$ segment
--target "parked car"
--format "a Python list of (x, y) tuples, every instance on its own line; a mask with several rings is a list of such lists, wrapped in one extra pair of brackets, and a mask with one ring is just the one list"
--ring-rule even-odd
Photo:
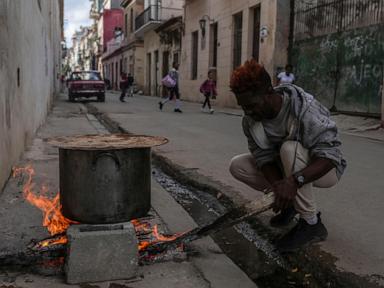
[(98, 71), (81, 71), (79, 72), (73, 72), (70, 77), (68, 81), (68, 97), (70, 102), (74, 102), (76, 98), (83, 97), (89, 98), (90, 97), (96, 97), (99, 102), (105, 102), (105, 83), (102, 79)]

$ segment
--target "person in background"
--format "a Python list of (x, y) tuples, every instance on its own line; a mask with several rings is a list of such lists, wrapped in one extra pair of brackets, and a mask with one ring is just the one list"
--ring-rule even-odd
[(128, 73), (127, 81), (128, 97), (133, 97), (133, 90), (134, 78), (131, 73)]
[(159, 105), (159, 109), (162, 110), (165, 103), (166, 103), (176, 97), (176, 102), (174, 112), (181, 113), (182, 113), (181, 106), (180, 96), (179, 91), (179, 73), (178, 71), (179, 65), (177, 62), (173, 62), (173, 68), (169, 71), (168, 75), (174, 80), (176, 84), (173, 88), (169, 88), (169, 97), (158, 103)]
[(121, 91), (120, 101), (123, 102), (125, 102), (124, 98), (125, 98), (128, 87), (128, 78), (125, 72), (121, 73), (120, 87)]
[(215, 113), (214, 112), (214, 108), (213, 110), (211, 106), (210, 99), (212, 97), (217, 96), (216, 83), (216, 82), (213, 78), (213, 71), (209, 71), (208, 74), (208, 79), (204, 81), (200, 87), (200, 92), (205, 96), (205, 100), (202, 107), (202, 111), (204, 111), (206, 106), (207, 105), (211, 114)]
[(288, 63), (285, 67), (285, 71), (281, 72), (277, 75), (277, 83), (278, 85), (283, 84), (294, 84), (295, 80), (295, 77), (293, 73), (292, 74), (293, 68), (293, 66), (289, 64)]

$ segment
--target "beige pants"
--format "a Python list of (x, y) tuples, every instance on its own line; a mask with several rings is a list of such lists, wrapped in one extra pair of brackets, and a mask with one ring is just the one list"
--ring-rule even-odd
[[(248, 153), (236, 156), (231, 160), (230, 167), (231, 174), (238, 180), (261, 192), (269, 187), (269, 183), (263, 175), (261, 171), (257, 168), (255, 160), (251, 154)], [(334, 168), (325, 175), (312, 183), (307, 184), (299, 189), (294, 201), (294, 206), (303, 219), (309, 219), (316, 215), (317, 211), (312, 185), (321, 188), (328, 188), (333, 186), (338, 182), (338, 178), (336, 174), (336, 169)], [(308, 152), (301, 144), (294, 141), (286, 141), (282, 146), (280, 152), (281, 161), (284, 169), (285, 177), (289, 176), (294, 172), (302, 170), (307, 166), (310, 159)], [(294, 161), (296, 144), (298, 145), (294, 171), (291, 171)]]

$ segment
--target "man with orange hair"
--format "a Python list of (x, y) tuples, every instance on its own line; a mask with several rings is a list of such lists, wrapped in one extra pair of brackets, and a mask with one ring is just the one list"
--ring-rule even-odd
[(338, 138), (338, 132), (335, 123), (331, 120), (329, 111), (312, 96), (299, 87), (291, 84), (285, 84), (272, 88), (271, 79), (265, 68), (254, 60), (250, 60), (233, 72), (230, 86), (245, 114), (242, 122), (244, 133), (248, 141), (249, 153), (236, 156), (231, 160), (230, 171), (235, 178), (260, 191), (273, 191), (275, 195), (274, 211), (280, 213), (271, 218), (270, 225), (280, 227), (287, 225), (292, 221), (296, 214), (300, 214), (300, 218), (296, 226), (277, 242), (277, 248), (282, 252), (294, 251), (311, 243), (325, 240), (328, 234), (327, 230), (323, 224), (316, 206), (312, 186), (323, 188), (328, 188), (333, 186), (337, 183), (344, 171), (346, 163), (340, 150), (341, 143)]

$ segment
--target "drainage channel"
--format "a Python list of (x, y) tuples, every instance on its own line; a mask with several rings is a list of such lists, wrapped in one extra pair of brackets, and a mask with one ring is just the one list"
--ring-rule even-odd
[[(291, 268), (280, 255), (276, 252), (270, 243), (252, 227), (252, 223), (247, 223), (243, 222), (233, 227), (224, 230), (212, 235), (211, 236), (227, 256), (237, 265), (261, 288), (269, 288), (286, 287), (290, 288), (303, 287), (309, 287), (314, 288), (321, 287), (310, 274), (301, 273), (294, 268)], [(155, 167), (153, 170), (153, 176), (158, 183), (189, 213), (196, 223), (200, 226), (213, 222), (219, 216), (225, 213), (227, 210), (220, 202), (220, 201), (210, 194), (181, 184), (171, 177), (166, 174), (159, 168)]]

